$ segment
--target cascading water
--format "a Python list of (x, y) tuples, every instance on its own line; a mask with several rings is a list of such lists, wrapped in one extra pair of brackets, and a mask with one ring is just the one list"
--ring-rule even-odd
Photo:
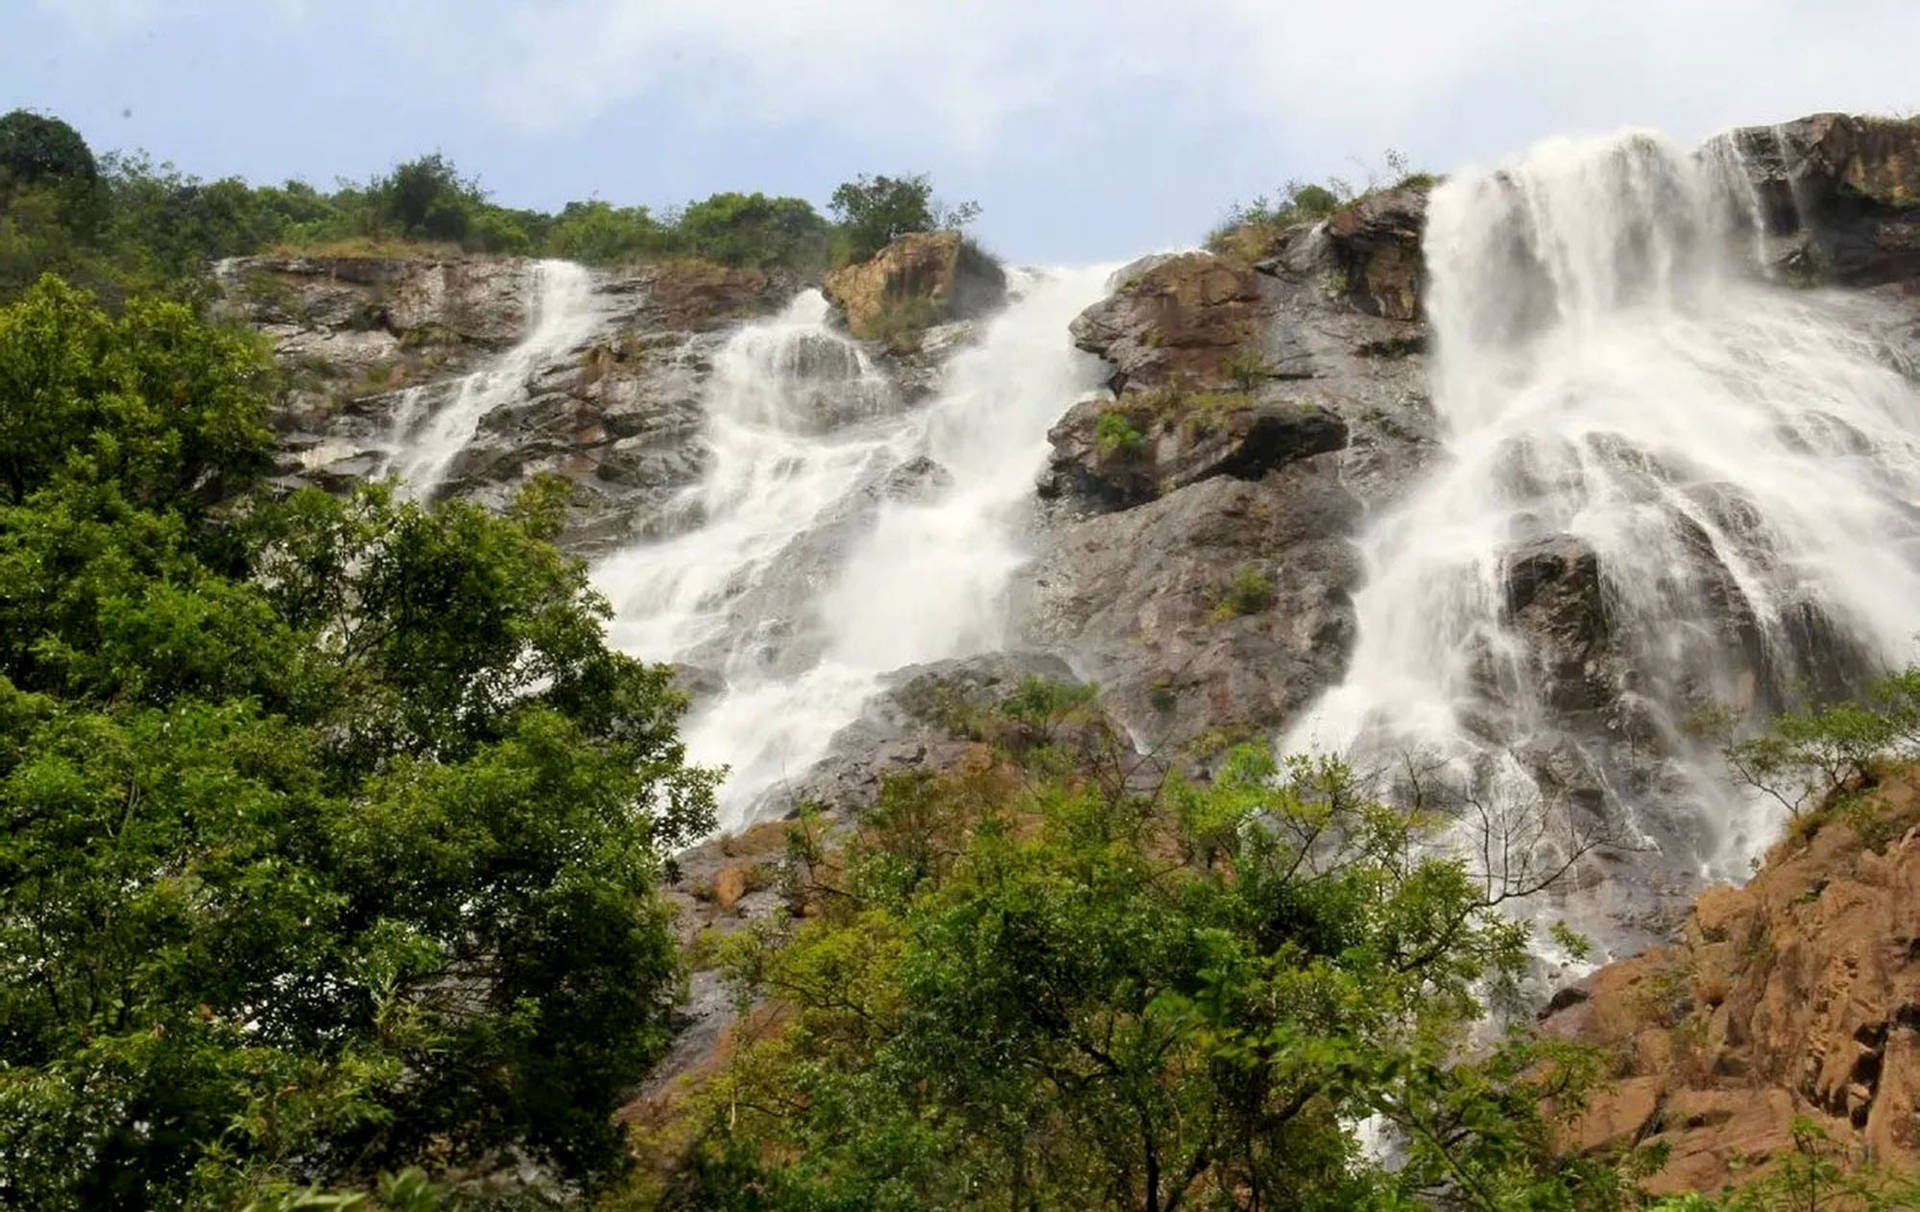
[(894, 667), (993, 649), (1003, 641), (1005, 583), (1024, 558), (1017, 525), (1046, 452), (1046, 432), (1073, 400), (1098, 385), (1100, 364), (1071, 348), (1065, 333), (1070, 318), (1100, 295), (1106, 269), (1049, 274), (1012, 273), (1013, 303), (985, 325), (978, 344), (951, 357), (933, 400), (905, 411), (859, 347), (826, 326), (827, 304), (816, 292), (805, 292), (779, 318), (741, 328), (717, 356), (706, 388), (708, 472), (677, 504), (692, 527), (673, 537), (627, 549), (597, 566), (596, 579), (615, 604), (614, 642), (645, 659), (682, 662), (713, 671), (725, 684), (684, 729), (694, 759), (730, 766), (721, 794), (723, 827), (738, 827), (783, 780), (803, 775)]
[(592, 297), (592, 274), (577, 263), (544, 259), (531, 266), (531, 320), (527, 333), (519, 342), (486, 367), (431, 392), (445, 401), (434, 406), (427, 387), (406, 391), (396, 409), (391, 429), (390, 454), (381, 474), (397, 476), (408, 493), (423, 500), (431, 498), (444, 481), (458, 455), (470, 443), (487, 413), (522, 396), (529, 376), (587, 340), (602, 319)]
[[(1432, 193), (1425, 244), (1437, 362), (1434, 398), (1447, 432), (1444, 461), (1362, 539), (1370, 577), (1357, 598), (1358, 638), (1347, 676), (1282, 742), (1388, 766), (1395, 754), (1420, 753), (1484, 796), (1513, 801), (1581, 783), (1617, 821), (1657, 847), (1676, 882), (1746, 874), (1746, 859), (1770, 841), (1779, 822), (1726, 787), (1705, 744), (1688, 736), (1687, 716), (1714, 701), (1763, 712), (1796, 701), (1808, 687), (1829, 691), (1911, 656), (1920, 586), (1920, 392), (1864, 337), (1852, 302), (1766, 283), (1751, 259), (1758, 208), (1729, 142), (1697, 158), (1636, 132), (1605, 140), (1549, 142), (1496, 172), (1459, 174)], [(1531, 631), (1516, 614), (1540, 576), (1571, 575), (1584, 559), (1597, 569), (1600, 638), (1582, 648), (1566, 613)], [(1560, 641), (1573, 660), (1540, 651)]]

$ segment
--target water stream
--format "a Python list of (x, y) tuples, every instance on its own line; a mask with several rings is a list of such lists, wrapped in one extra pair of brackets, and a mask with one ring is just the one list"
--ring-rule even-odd
[[(1378, 762), (1387, 754), (1414, 751), (1499, 800), (1550, 795), (1546, 772), (1575, 770), (1666, 860), (1696, 877), (1745, 878), (1748, 859), (1775, 837), (1779, 821), (1756, 802), (1733, 794), (1686, 722), (1714, 701), (1764, 713), (1912, 656), (1920, 570), (1920, 393), (1864, 335), (1856, 310), (1868, 301), (1770, 284), (1755, 262), (1757, 205), (1731, 144), (1690, 155), (1650, 134), (1551, 142), (1496, 170), (1458, 173), (1432, 194), (1425, 244), (1437, 362), (1433, 397), (1447, 434), (1444, 461), (1362, 537), (1369, 578), (1357, 597), (1358, 639), (1347, 676), (1282, 743), (1345, 752)], [(1544, 543), (1597, 557), (1608, 661), (1570, 674), (1604, 683), (1606, 703), (1569, 728), (1568, 690), (1513, 615), (1515, 559)]]
[(511, 348), (479, 370), (449, 384), (411, 389), (403, 394), (392, 422), (389, 459), (381, 474), (396, 476), (410, 495), (429, 500), (444, 483), (456, 459), (474, 437), (483, 418), (497, 408), (523, 398), (528, 378), (537, 370), (560, 359), (591, 335), (602, 319), (592, 297), (592, 273), (576, 263), (545, 259), (530, 266), (531, 317), (526, 334)]
[(717, 355), (706, 387), (708, 471), (675, 506), (695, 523), (673, 537), (634, 546), (599, 563), (594, 576), (616, 606), (612, 641), (638, 656), (693, 665), (721, 686), (683, 732), (693, 758), (731, 768), (721, 794), (723, 827), (735, 827), (777, 803), (784, 784), (807, 771), (893, 668), (1002, 647), (1007, 580), (1027, 556), (1020, 534), (1052, 423), (1103, 376), (1099, 362), (1072, 349), (1066, 331), (1072, 316), (1101, 295), (1107, 269), (1012, 273), (1010, 305), (984, 325), (976, 343), (949, 358), (931, 400), (908, 407), (862, 349), (829, 326), (826, 303), (815, 291), (802, 294), (779, 317), (741, 327)]

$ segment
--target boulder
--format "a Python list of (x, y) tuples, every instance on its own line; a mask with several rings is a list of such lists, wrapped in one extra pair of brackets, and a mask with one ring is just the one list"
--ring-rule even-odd
[(849, 332), (860, 339), (881, 338), (910, 348), (915, 341), (902, 339), (939, 324), (980, 316), (999, 307), (1006, 298), (1007, 278), (1000, 265), (957, 231), (911, 233), (898, 238), (867, 261), (829, 272), (822, 281), (822, 292), (844, 314)]
[(1195, 397), (1172, 395), (1162, 398), (1129, 395), (1116, 402), (1096, 399), (1078, 402), (1048, 434), (1054, 452), (1039, 488), (1044, 498), (1072, 494), (1096, 509), (1126, 509), (1219, 474), (1252, 481), (1296, 459), (1343, 449), (1347, 440), (1347, 425), (1335, 414), (1314, 404), (1259, 403), (1247, 393), (1208, 393)]
[[(1311, 405), (1335, 416), (1346, 429), (1341, 458), (1345, 482), (1370, 508), (1390, 505), (1438, 450), (1437, 425), (1428, 394), (1419, 235), (1424, 226), (1425, 190), (1411, 187), (1377, 196), (1326, 223), (1287, 228), (1256, 264), (1234, 255), (1194, 252), (1142, 258), (1114, 274), (1109, 297), (1084, 310), (1070, 328), (1077, 344), (1109, 363), (1109, 386), (1131, 411), (1136, 396), (1177, 413), (1219, 413), (1221, 405)], [(1057, 452), (1069, 462), (1087, 462), (1073, 447), (1070, 425)], [(1057, 496), (1070, 494), (1072, 469), (1066, 479), (1050, 475)], [(1132, 502), (1152, 497), (1137, 487), (1124, 495)], [(1113, 497), (1095, 494), (1100, 507), (1113, 508)]]
[(1336, 211), (1324, 224), (1324, 233), (1344, 278), (1342, 294), (1353, 306), (1368, 314), (1401, 321), (1420, 320), (1426, 280), (1421, 245), (1424, 230), (1427, 195), (1430, 185), (1423, 183), (1373, 193)]

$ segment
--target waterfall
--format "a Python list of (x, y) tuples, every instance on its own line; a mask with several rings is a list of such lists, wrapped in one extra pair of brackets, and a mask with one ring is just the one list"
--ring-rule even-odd
[[(1715, 701), (1758, 713), (1856, 687), (1874, 670), (1911, 659), (1920, 589), (1920, 392), (1864, 335), (1867, 300), (1778, 287), (1755, 265), (1757, 201), (1729, 141), (1689, 156), (1649, 133), (1547, 142), (1495, 171), (1456, 174), (1432, 193), (1425, 244), (1437, 363), (1433, 398), (1446, 432), (1442, 462), (1361, 537), (1369, 577), (1356, 599), (1358, 638), (1347, 675), (1281, 742), (1288, 748), (1344, 752), (1378, 767), (1415, 752), (1496, 800), (1549, 795), (1575, 783), (1657, 851), (1673, 883), (1747, 875), (1747, 862), (1776, 836), (1779, 820), (1725, 785), (1710, 745), (1688, 733), (1687, 718)], [(1598, 568), (1585, 611), (1528, 605), (1543, 579)]]
[(1006, 581), (1026, 557), (1019, 526), (1047, 449), (1046, 430), (1102, 377), (1097, 361), (1072, 349), (1065, 332), (1070, 319), (1101, 294), (1106, 268), (1051, 274), (1012, 272), (1013, 302), (984, 326), (977, 343), (951, 356), (930, 402), (906, 408), (862, 348), (827, 326), (827, 305), (817, 292), (802, 293), (780, 316), (741, 327), (718, 353), (705, 388), (707, 471), (675, 505), (688, 529), (614, 554), (595, 569), (596, 580), (616, 606), (612, 641), (637, 656), (692, 665), (721, 684), (683, 729), (692, 757), (731, 768), (721, 793), (722, 827), (739, 827), (783, 782), (803, 775), (874, 692), (883, 673), (902, 665), (992, 650), (1004, 642)]
[(445, 480), (456, 459), (474, 437), (483, 419), (494, 409), (522, 398), (529, 375), (566, 355), (590, 336), (602, 319), (592, 297), (592, 276), (582, 265), (560, 260), (541, 260), (531, 266), (531, 316), (527, 332), (520, 341), (487, 366), (446, 386), (435, 385), (430, 394), (445, 397), (445, 402), (430, 408), (429, 388), (415, 387), (404, 393), (395, 411), (387, 462), (381, 474), (397, 476), (411, 496), (429, 500)]

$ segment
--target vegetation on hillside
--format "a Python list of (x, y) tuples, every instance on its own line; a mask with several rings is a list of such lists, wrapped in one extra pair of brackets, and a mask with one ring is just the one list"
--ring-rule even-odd
[(1275, 196), (1260, 195), (1247, 202), (1234, 204), (1206, 237), (1205, 246), (1216, 253), (1234, 253), (1253, 260), (1267, 253), (1280, 233), (1298, 225), (1317, 222), (1386, 189), (1432, 186), (1438, 179), (1430, 173), (1413, 171), (1406, 155), (1390, 148), (1384, 155), (1385, 176), (1368, 167), (1367, 184), (1358, 188), (1350, 181), (1337, 175), (1316, 183), (1296, 179), (1288, 181)]
[(727, 191), (662, 213), (595, 200), (570, 202), (557, 213), (504, 207), (439, 152), (418, 157), (362, 184), (342, 183), (329, 192), (295, 180), (280, 186), (254, 186), (235, 178), (206, 182), (140, 155), (94, 155), (79, 134), (60, 120), (20, 109), (0, 119), (0, 302), (13, 298), (45, 272), (57, 273), (113, 305), (134, 294), (161, 292), (195, 298), (208, 288), (206, 273), (214, 259), (252, 253), (411, 248), (561, 257), (601, 265), (686, 257), (732, 266), (812, 272), (868, 256), (897, 234), (966, 225), (978, 214), (978, 206), (942, 207), (924, 175), (859, 177), (834, 191), (831, 222), (804, 199)]

